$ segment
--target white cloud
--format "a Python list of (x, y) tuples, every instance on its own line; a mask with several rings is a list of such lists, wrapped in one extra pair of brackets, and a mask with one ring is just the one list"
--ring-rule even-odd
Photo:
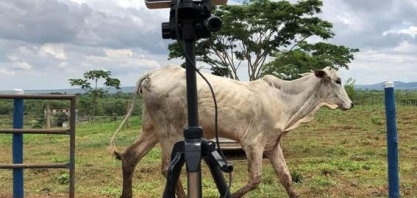
[(61, 62), (57, 65), (62, 68), (67, 68), (69, 66), (68, 63), (69, 62), (64, 61), (62, 62)]
[(393, 48), (392, 51), (397, 53), (400, 54), (407, 54), (412, 53), (414, 57), (417, 50), (417, 45), (415, 44), (413, 44), (408, 41), (402, 41), (399, 45)]
[(19, 70), (27, 70), (27, 71), (32, 69), (32, 66), (29, 64), (25, 62), (14, 62), (12, 63), (14, 67), (15, 68)]
[(99, 56), (87, 56), (85, 57), (86, 59), (85, 60), (92, 65), (95, 65), (104, 68), (106, 67), (101, 66), (99, 66), (105, 64), (113, 68), (118, 67), (138, 67), (155, 68), (160, 66), (158, 62), (151, 60), (136, 58), (117, 57), (113, 57), (105, 56), (107, 57)]
[(132, 57), (133, 55), (133, 54), (132, 50), (128, 49), (104, 49), (105, 52), (108, 57), (114, 57), (112, 58), (121, 57)]
[(4, 77), (4, 75), (9, 76), (14, 76), (15, 74), (15, 72), (14, 71), (10, 71), (5, 68), (1, 67), (0, 68), (0, 76)]
[(383, 32), (382, 35), (385, 36), (389, 34), (402, 34), (411, 36), (414, 39), (416, 37), (417, 33), (417, 26), (409, 26), (408, 28), (400, 29), (393, 29), (386, 31)]
[(357, 84), (373, 84), (381, 82), (388, 80), (403, 81), (405, 82), (416, 81), (417, 72), (415, 69), (415, 64), (417, 61), (417, 57), (411, 54), (407, 55), (394, 52), (395, 48), (388, 51), (372, 50), (367, 50), (359, 53), (355, 58), (356, 59), (350, 66), (350, 70), (341, 70), (340, 73), (346, 80), (350, 77), (354, 78)]
[(63, 44), (52, 44), (48, 43), (41, 46), (40, 50), (41, 54), (50, 55), (58, 59), (63, 60), (67, 59), (66, 54), (65, 56), (64, 48)]

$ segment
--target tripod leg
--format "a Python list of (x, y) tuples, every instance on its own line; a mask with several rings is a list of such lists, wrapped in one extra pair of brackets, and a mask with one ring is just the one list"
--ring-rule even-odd
[[(219, 154), (215, 148), (214, 144), (205, 140), (204, 140), (202, 146), (203, 144), (203, 149), (205, 154), (204, 157), (205, 162), (208, 166), (209, 167), (214, 180), (221, 197), (231, 198), (231, 194), (225, 180), (220, 167), (219, 161), (223, 161)], [(228, 171), (231, 172), (232, 170)]]
[(210, 159), (204, 158), (204, 159), (206, 163), (209, 167), (214, 180), (218, 190), (222, 198), (224, 197), (227, 198), (231, 198), (231, 195), (225, 180), (221, 170), (217, 163), (212, 161), (212, 159)]
[[(173, 151), (173, 156), (171, 160), (171, 162), (168, 168), (167, 175), (167, 181), (166, 186), (164, 192), (163, 198), (175, 198), (175, 189), (177, 185), (181, 171), (181, 169), (184, 164), (184, 154), (180, 152), (177, 152)], [(175, 151), (175, 147), (174, 145), (174, 149)], [(180, 143), (182, 142), (177, 142)]]
[(280, 143), (278, 143), (276, 147), (271, 151), (266, 153), (266, 155), (270, 161), (275, 171), (278, 176), (281, 183), (284, 187), (286, 190), (288, 195), (292, 198), (296, 198), (297, 196), (291, 187), (292, 181), (292, 179), (285, 160), (284, 157)]

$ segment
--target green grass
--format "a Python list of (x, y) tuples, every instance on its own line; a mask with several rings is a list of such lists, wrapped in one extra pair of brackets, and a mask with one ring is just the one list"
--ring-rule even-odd
[[(302, 197), (388, 197), (385, 115), (383, 107), (378, 109), (368, 108), (358, 108), (348, 111), (332, 111), (325, 109), (320, 110), (314, 120), (287, 134), (283, 140), (283, 147), (289, 169), (294, 181), (294, 190)], [(106, 120), (91, 124), (83, 124), (77, 125), (76, 146), (76, 197), (118, 197), (121, 192), (122, 175), (119, 161), (115, 160), (107, 150), (108, 143), (120, 121), (112, 122)], [(417, 120), (416, 107), (401, 107), (397, 108), (397, 117), (399, 141), (400, 187), (401, 197), (412, 197), (417, 195), (417, 156), (417, 126), (414, 122)], [(42, 135), (24, 135), (24, 163), (62, 163), (69, 159), (68, 136)], [(135, 197), (161, 197), (166, 181), (160, 173), (161, 154), (159, 144), (138, 164), (134, 179), (133, 189)], [(65, 196), (68, 190), (68, 171), (64, 169), (25, 169), (25, 195), (29, 197), (34, 196), (58, 195)], [(286, 192), (279, 182), (269, 162), (265, 159), (263, 163), (263, 180), (259, 188), (248, 193), (246, 197), (252, 198), (263, 197), (286, 197)], [(140, 132), (140, 120), (137, 116), (131, 119), (131, 129), (125, 129), (118, 134), (116, 143), (120, 151), (135, 141)], [(247, 183), (246, 159), (233, 157), (232, 163), (234, 167), (232, 191), (235, 191)], [(203, 175), (202, 184), (204, 192), (204, 197), (218, 197), (217, 190), (207, 167), (203, 165)], [(12, 195), (12, 170), (0, 170), (0, 197)], [(0, 163), (11, 163), (11, 135), (1, 135), (0, 136)], [(182, 179), (185, 187), (186, 180)]]

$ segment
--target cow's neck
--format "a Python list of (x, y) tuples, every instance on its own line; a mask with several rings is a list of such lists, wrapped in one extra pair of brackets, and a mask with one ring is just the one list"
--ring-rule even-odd
[(313, 119), (315, 114), (319, 108), (323, 105), (323, 101), (318, 98), (317, 92), (316, 92), (320, 85), (321, 81), (320, 79), (314, 76), (314, 74), (310, 74), (296, 80), (290, 81), (285, 81), (275, 78), (275, 88), (278, 89), (279, 97), (285, 107), (281, 115), (284, 120), (285, 126), (283, 131), (289, 131), (296, 128), (303, 122), (307, 122)]

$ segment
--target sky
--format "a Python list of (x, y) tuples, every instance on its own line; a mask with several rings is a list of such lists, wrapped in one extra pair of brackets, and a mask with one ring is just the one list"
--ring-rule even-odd
[[(61, 89), (70, 88), (68, 78), (81, 78), (84, 72), (96, 69), (111, 71), (113, 77), (118, 78), (123, 86), (134, 86), (136, 81), (144, 72), (170, 64), (179, 64), (182, 60), (167, 60), (167, 45), (174, 41), (162, 39), (161, 23), (169, 21), (169, 9), (148, 9), (143, 1), (121, 0), (0, 0), (0, 90), (12, 90), (17, 88), (27, 90), (52, 89)], [(355, 54), (355, 60), (349, 64), (349, 70), (340, 69), (339, 74), (345, 79), (352, 78), (356, 80), (356, 84), (373, 84), (390, 80), (409, 82), (417, 81), (417, 1), (413, 0), (325, 0), (319, 17), (332, 23), (335, 37), (327, 42), (352, 48), (359, 48), (360, 52)]]

